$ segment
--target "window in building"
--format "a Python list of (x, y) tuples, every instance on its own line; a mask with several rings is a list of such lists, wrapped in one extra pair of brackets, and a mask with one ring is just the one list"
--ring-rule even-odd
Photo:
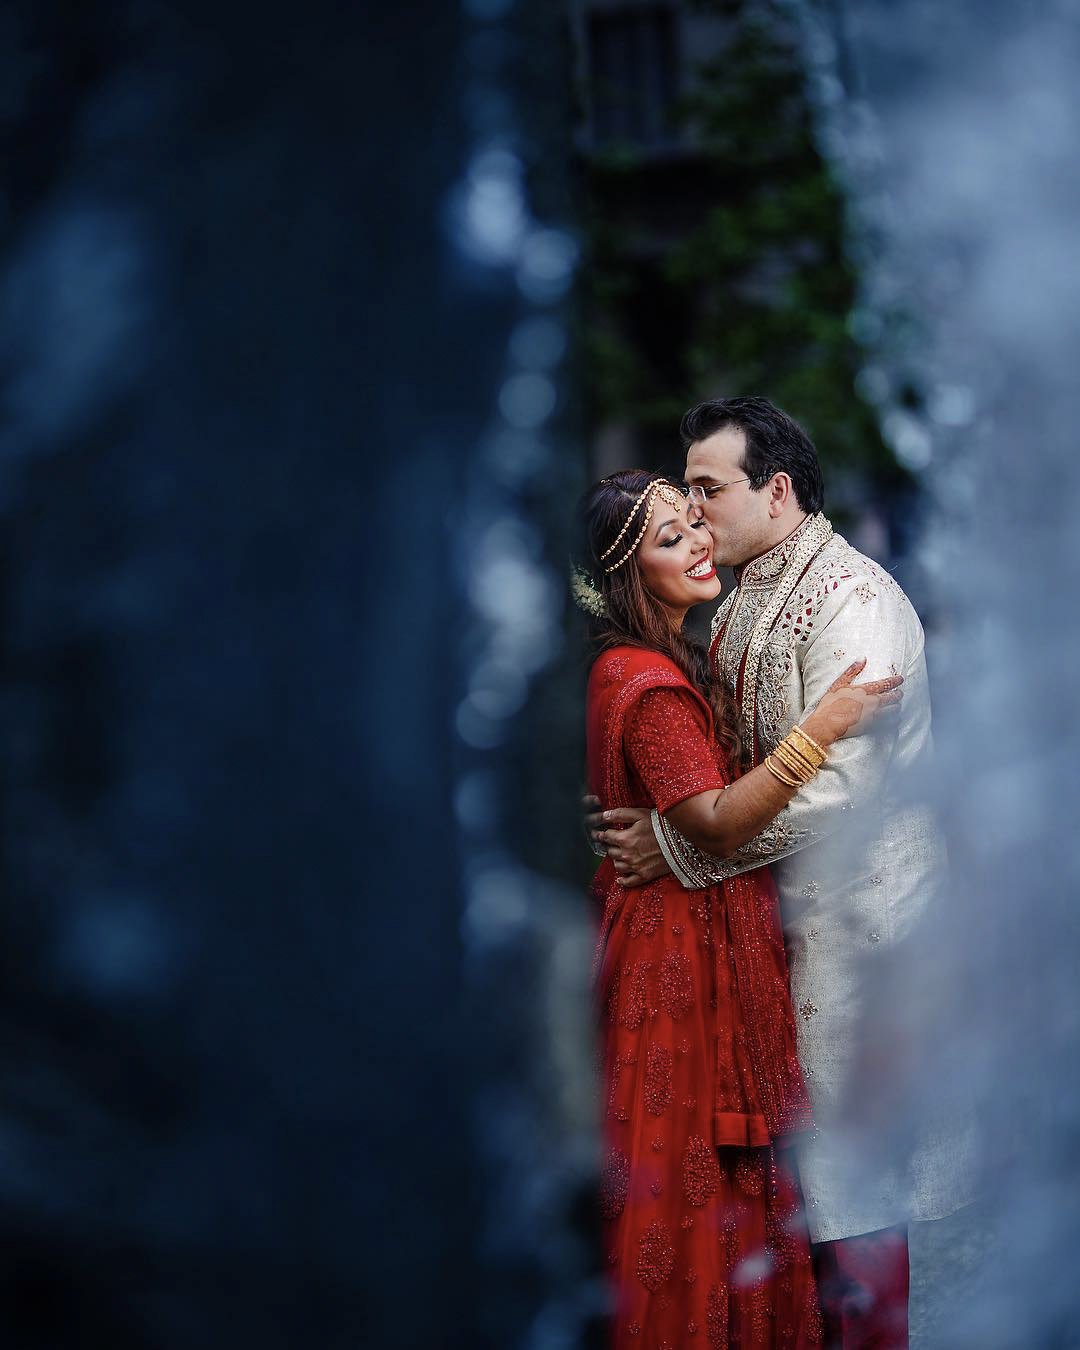
[(673, 116), (678, 87), (675, 15), (669, 6), (649, 6), (593, 12), (588, 19), (588, 50), (593, 142), (599, 146), (625, 143), (648, 147), (666, 146), (677, 139)]

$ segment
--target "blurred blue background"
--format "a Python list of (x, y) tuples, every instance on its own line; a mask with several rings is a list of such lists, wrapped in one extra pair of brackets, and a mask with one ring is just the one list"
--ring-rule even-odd
[(17, 1347), (593, 1346), (603, 1309), (588, 1199), (594, 1173), (586, 853), (578, 820), (584, 651), (564, 590), (576, 500), (589, 478), (629, 465), (678, 470), (678, 415), (700, 395), (764, 392), (801, 420), (819, 443), (832, 516), (857, 545), (895, 569), (925, 617), (935, 689), (944, 811), (957, 880), (944, 934), (905, 955), (880, 997), (925, 1054), (925, 1089), (959, 1073), (980, 1105), (984, 1186), (977, 1210), (913, 1243), (913, 1346), (1048, 1347), (1076, 1345), (1077, 1083), (1075, 600), (1078, 579), (1076, 149), (1080, 14), (1073, 0), (1018, 6), (991, 0), (426, 1), (401, 5), (4, 1), (0, 2), (0, 963), (0, 1336)]

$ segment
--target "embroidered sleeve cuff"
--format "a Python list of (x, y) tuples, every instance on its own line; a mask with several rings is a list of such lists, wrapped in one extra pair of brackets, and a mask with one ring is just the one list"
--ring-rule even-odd
[(655, 807), (651, 813), (652, 825), (660, 850), (676, 878), (684, 888), (698, 890), (706, 888), (710, 882), (688, 865), (689, 861), (685, 851), (693, 847), (664, 818)]
[(654, 832), (662, 853), (681, 885), (688, 889), (704, 889), (723, 882), (734, 876), (776, 860), (813, 842), (817, 837), (812, 831), (792, 830), (780, 820), (774, 821), (760, 834), (727, 859), (720, 859), (699, 849), (654, 810), (652, 814)]

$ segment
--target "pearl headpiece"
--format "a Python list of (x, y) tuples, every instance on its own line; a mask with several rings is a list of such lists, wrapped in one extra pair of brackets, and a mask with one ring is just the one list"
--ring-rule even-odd
[(601, 564), (619, 546), (641, 508), (645, 503), (645, 513), (639, 530), (626, 552), (613, 564), (604, 568), (605, 573), (611, 573), (623, 565), (634, 552), (644, 536), (653, 513), (657, 496), (672, 506), (681, 506), (684, 500), (677, 490), (664, 479), (654, 479), (647, 486), (637, 499), (626, 521), (610, 547), (600, 557)]

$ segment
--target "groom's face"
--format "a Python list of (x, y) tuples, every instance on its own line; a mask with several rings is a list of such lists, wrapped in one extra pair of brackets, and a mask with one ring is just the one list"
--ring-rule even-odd
[(765, 489), (754, 491), (746, 478), (743, 460), (746, 447), (745, 433), (739, 428), (727, 427), (691, 444), (687, 453), (686, 480), (691, 486), (697, 485), (706, 489), (706, 501), (702, 509), (708, 527), (714, 539), (713, 561), (716, 566), (738, 566), (768, 549), (773, 526), (768, 510), (769, 494)]

